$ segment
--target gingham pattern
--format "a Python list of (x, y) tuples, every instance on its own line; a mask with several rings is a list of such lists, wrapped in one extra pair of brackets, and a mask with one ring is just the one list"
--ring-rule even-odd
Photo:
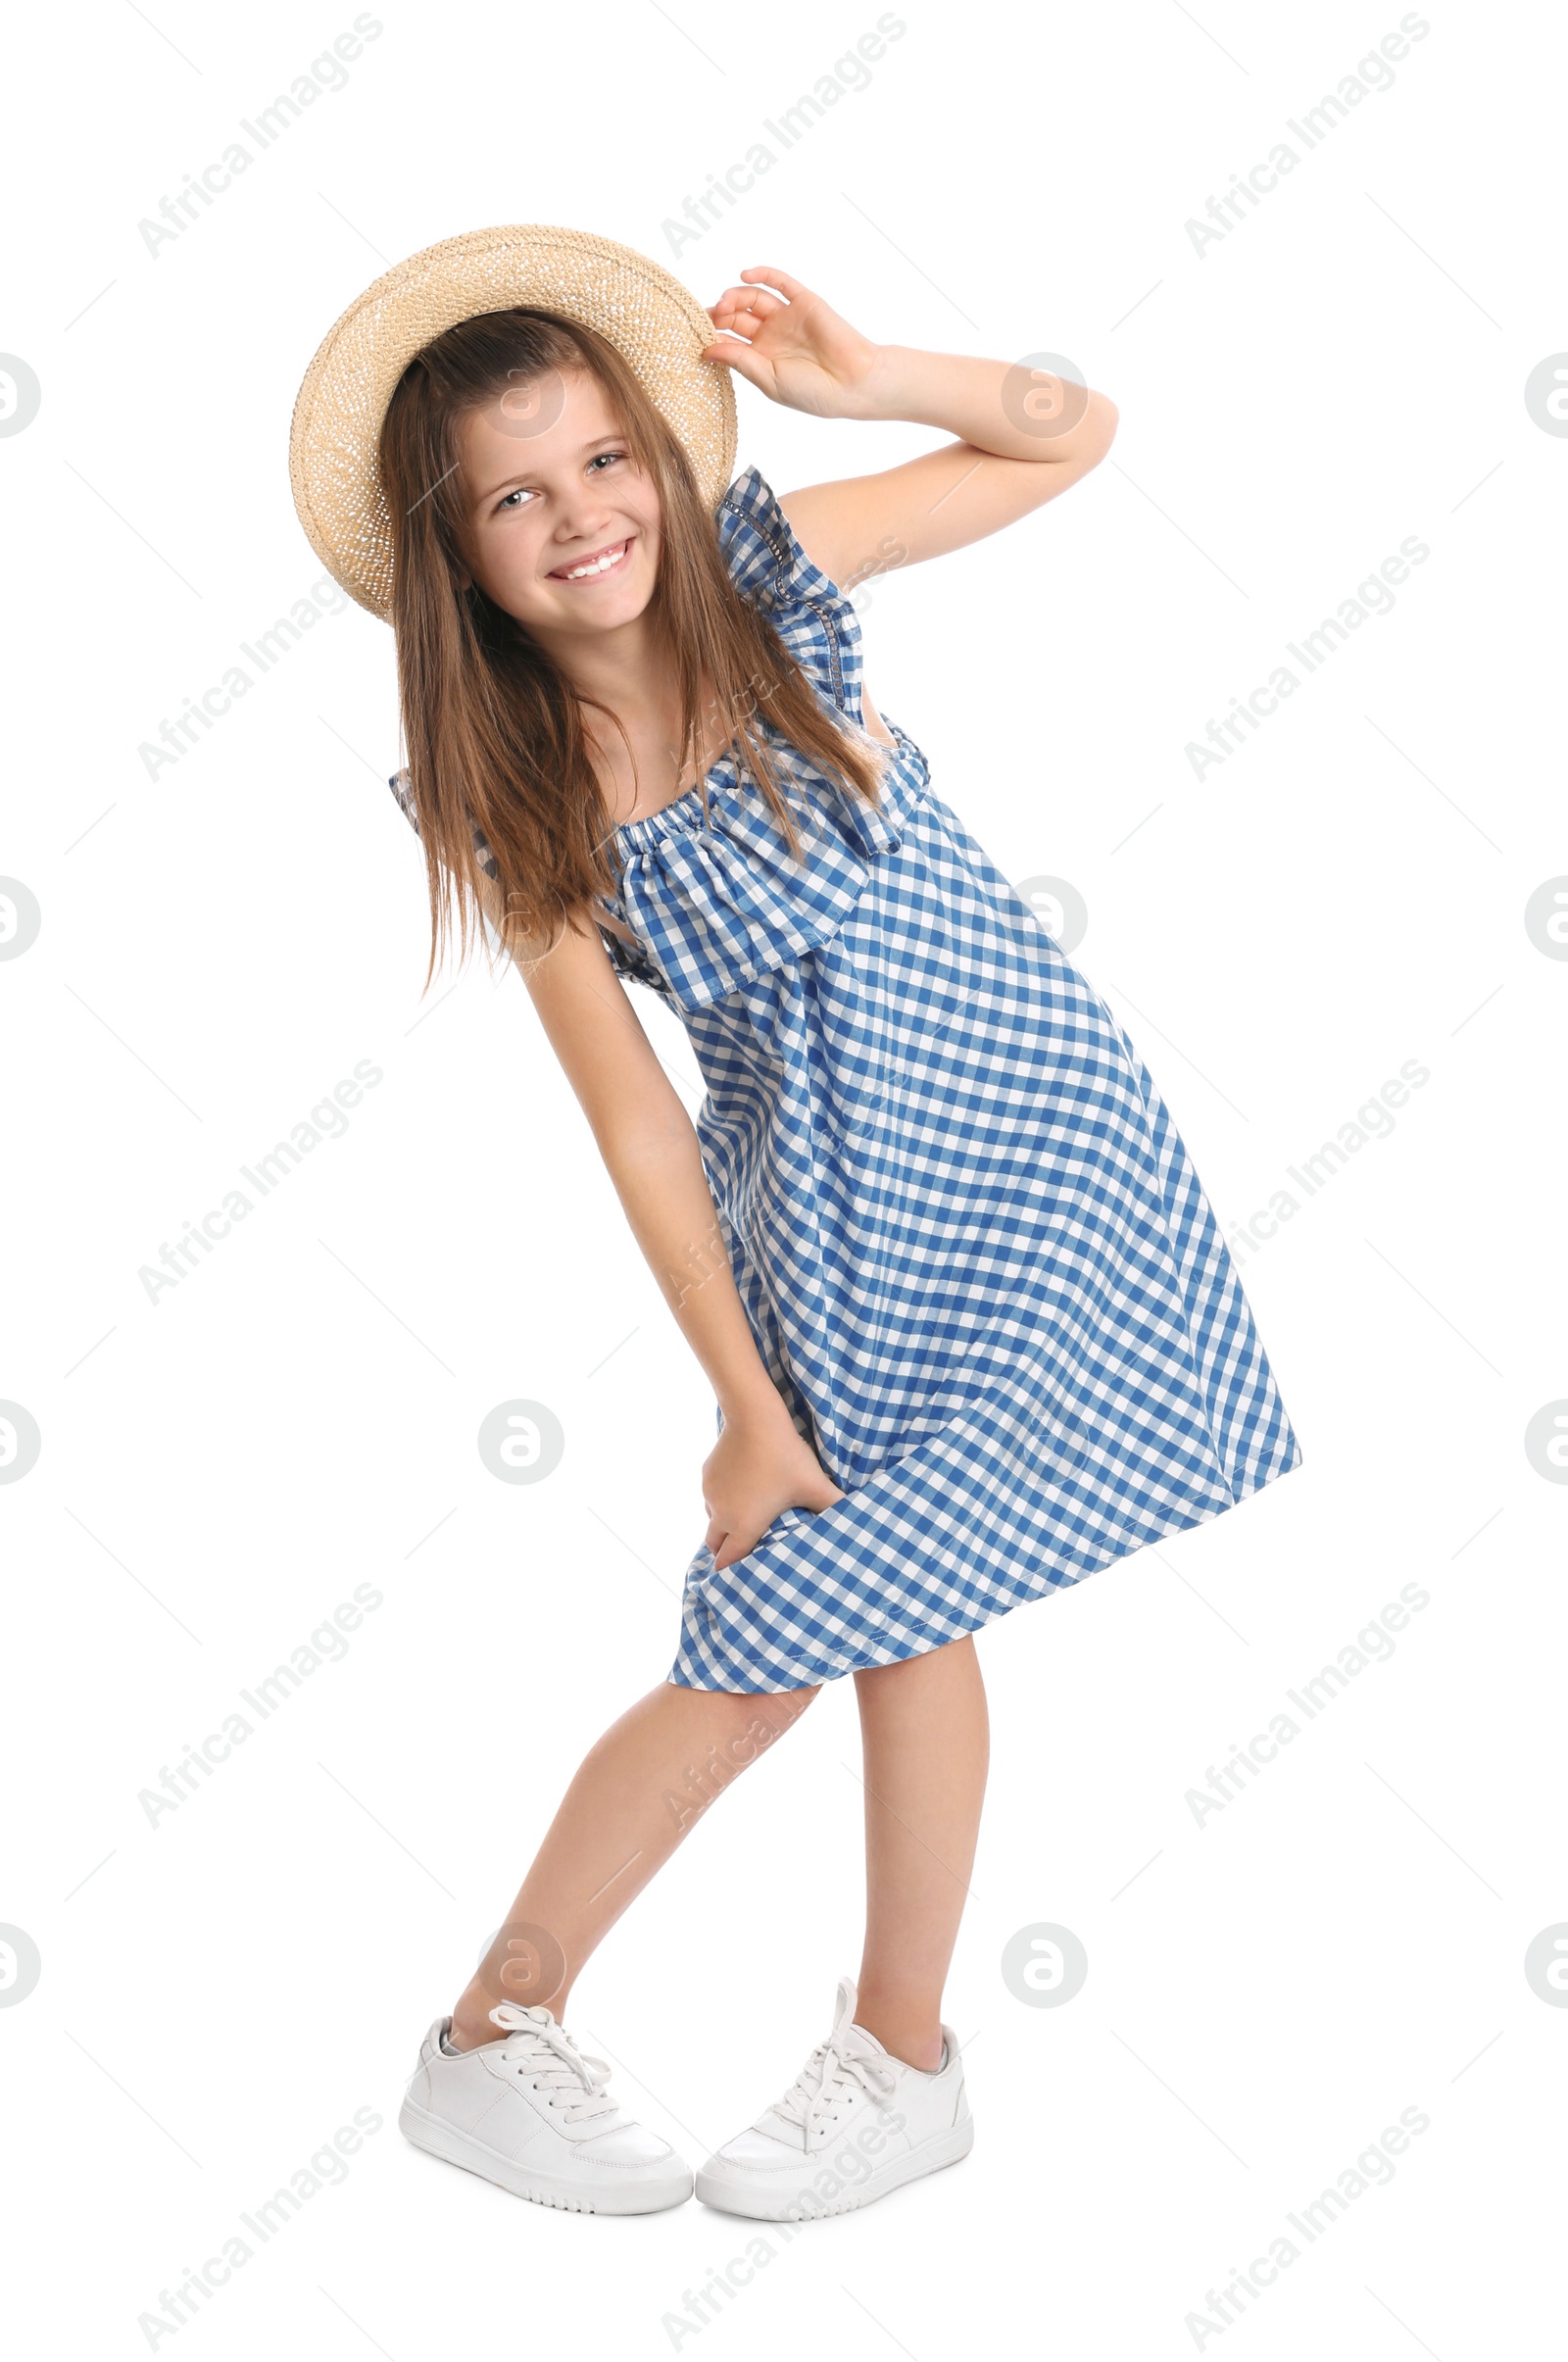
[[(707, 1085), (698, 1136), (739, 1290), (770, 1377), (846, 1498), (823, 1511), (784, 1510), (751, 1553), (720, 1571), (701, 1546), (687, 1569), (676, 1684), (748, 1693), (788, 1690), (930, 1650), (1162, 1536), (1206, 1521), (1298, 1463), (1301, 1456), (1212, 1212), (1152, 1080), (1114, 1016), (931, 786), (920, 750), (891, 721), (899, 745), (878, 811), (793, 758), (789, 789), (809, 837), (801, 868), (760, 800), (721, 763), (699, 789), (617, 832), (621, 892), (610, 906), (639, 940), (603, 935), (618, 971), (667, 995), (685, 1024)], [(855, 611), (802, 550), (756, 468), (737, 478), (717, 513), (720, 539), (737, 584), (767, 613), (823, 696), (860, 722), (860, 651)]]
[[(411, 775), (406, 768), (389, 778), (388, 784), (399, 805), (415, 829), (416, 835), (420, 833), (417, 814), (413, 796)], [(470, 822), (479, 866), (492, 880), (499, 879), (499, 868), (487, 840), (476, 822)]]

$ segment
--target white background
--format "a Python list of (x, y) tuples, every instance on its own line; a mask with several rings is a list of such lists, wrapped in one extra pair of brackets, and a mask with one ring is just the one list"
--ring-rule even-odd
[[(876, 23), (850, 8), (381, 6), (363, 57), (178, 237), (150, 253), (137, 226), (326, 51), (354, 11), (100, 5), (28, 23), (14, 53), (6, 347), (38, 373), (40, 414), (0, 447), (11, 699), (0, 868), (38, 898), (39, 939), (0, 970), (10, 1120), (2, 1395), (39, 1422), (38, 1464), (1, 1492), (10, 1823), (0, 1916), (40, 1947), (37, 1988), (0, 2015), (17, 2350), (145, 2353), (147, 2313), (362, 2106), (383, 2129), (160, 2353), (896, 2355), (991, 2345), (1083, 2355), (1536, 2352), (1555, 2300), (1567, 2017), (1526, 1982), (1526, 1944), (1568, 1916), (1560, 1814), (1563, 1490), (1529, 1463), (1526, 1423), (1568, 1393), (1560, 1214), (1563, 964), (1526, 934), (1527, 898), (1565, 869), (1560, 743), (1564, 441), (1526, 413), (1526, 377), (1568, 341), (1561, 244), (1562, 25), (1541, 10), (1428, 7), (1407, 57), (1311, 150), (1289, 129), (1398, 25), (1388, 6), (900, 7), (903, 37), (721, 221), (672, 255), (663, 225)], [(1065, 353), (1121, 410), (1113, 454), (1082, 486), (1002, 539), (873, 586), (864, 620), (873, 694), (929, 752), (934, 783), (1010, 877), (1070, 879), (1090, 910), (1077, 961), (1131, 1029), (1231, 1236), (1409, 1059), (1431, 1079), (1276, 1235), (1237, 1258), (1305, 1460), (1261, 1497), (983, 1635), (996, 1741), (989, 1808), (946, 2012), (968, 2042), (977, 2146), (964, 2165), (797, 2239), (704, 2327), (670, 2325), (752, 2228), (695, 2205), (631, 2223), (547, 2214), (408, 2149), (394, 2116), (421, 2034), (466, 1981), (585, 1746), (668, 1666), (714, 1416), (514, 976), (478, 961), (426, 996), (423, 862), (383, 782), (398, 761), (391, 634), (357, 609), (329, 615), (181, 760), (150, 776), (137, 749), (323, 576), (293, 515), (285, 456), (294, 390), (324, 330), (383, 266), (462, 229), (532, 219), (597, 229), (669, 262), (708, 304), (749, 263), (790, 269), (874, 338), (1001, 357)], [(713, 1811), (584, 1975), (573, 2016), (635, 2108), (698, 2159), (788, 2083), (858, 1954), (860, 1790), (848, 1684)], [(363, 1059), (384, 1076), (331, 1139), (156, 1304), (137, 1274)], [(364, 1582), (382, 1595), (348, 1648), (155, 1827), (137, 1798)], [(1198, 778), (1184, 751), (1411, 535), (1431, 556), (1238, 752)], [(1410, 1582), (1429, 1603), (1242, 1796), (1199, 1825), (1187, 1796)], [(740, 455), (780, 490), (928, 448), (924, 429), (808, 421), (739, 386)], [(1229, 2328), (1205, 2301), (1409, 2107), (1430, 2126)], [(514, 1397), (548, 1402), (567, 1441), (547, 1484), (499, 1485), (474, 1449), (483, 1414)], [(1006, 1940), (1043, 1921), (1079, 1935), (1090, 1977), (1067, 2005), (1025, 2007), (1000, 1974)], [(1200, 255), (1185, 224), (1287, 137), (1298, 169)], [(693, 1107), (698, 1078), (674, 1021), (635, 1002)]]

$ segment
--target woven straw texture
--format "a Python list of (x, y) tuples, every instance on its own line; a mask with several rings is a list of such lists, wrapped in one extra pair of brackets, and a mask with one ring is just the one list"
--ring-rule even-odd
[(702, 306), (672, 274), (637, 251), (597, 235), (550, 225), (526, 224), (468, 232), (416, 253), (370, 285), (330, 329), (305, 374), (293, 413), (289, 471), (298, 515), (313, 548), (338, 583), (362, 606), (384, 620), (390, 617), (393, 565), (391, 524), (376, 472), (376, 444), (392, 391), (414, 356), (451, 325), (481, 313), (526, 305), (562, 312), (602, 333), (621, 353), (681, 440), (708, 505), (715, 509), (731, 478), (736, 445), (735, 393), (727, 369), (699, 359), (716, 332)]

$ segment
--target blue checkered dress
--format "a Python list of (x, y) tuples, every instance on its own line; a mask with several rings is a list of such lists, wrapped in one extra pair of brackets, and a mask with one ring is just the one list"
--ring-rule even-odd
[[(931, 786), (925, 758), (891, 720), (897, 744), (877, 810), (792, 753), (778, 750), (807, 848), (798, 866), (761, 800), (723, 759), (700, 788), (617, 831), (620, 892), (608, 907), (638, 942), (601, 931), (618, 972), (664, 996), (683, 1021), (708, 1089), (696, 1126), (742, 1303), (770, 1377), (845, 1499), (820, 1511), (786, 1508), (748, 1554), (719, 1571), (705, 1545), (688, 1565), (675, 1684), (744, 1693), (786, 1691), (936, 1648), (1162, 1536), (1206, 1521), (1300, 1462), (1300, 1452), (1212, 1212), (1152, 1081), (1110, 1011)], [(821, 697), (860, 723), (858, 620), (844, 594), (808, 561), (755, 467), (732, 484), (718, 511), (719, 540), (736, 586), (769, 617)]]

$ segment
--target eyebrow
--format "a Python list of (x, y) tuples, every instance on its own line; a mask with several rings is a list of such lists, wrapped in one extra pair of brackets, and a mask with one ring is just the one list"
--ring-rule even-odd
[[(530, 480), (525, 471), (499, 481), (473, 497), (475, 507), (482, 506), (501, 492), (517, 488)], [(612, 431), (587, 442), (579, 448), (577, 456), (579, 460), (611, 445), (625, 445), (626, 436), (618, 431)]]

